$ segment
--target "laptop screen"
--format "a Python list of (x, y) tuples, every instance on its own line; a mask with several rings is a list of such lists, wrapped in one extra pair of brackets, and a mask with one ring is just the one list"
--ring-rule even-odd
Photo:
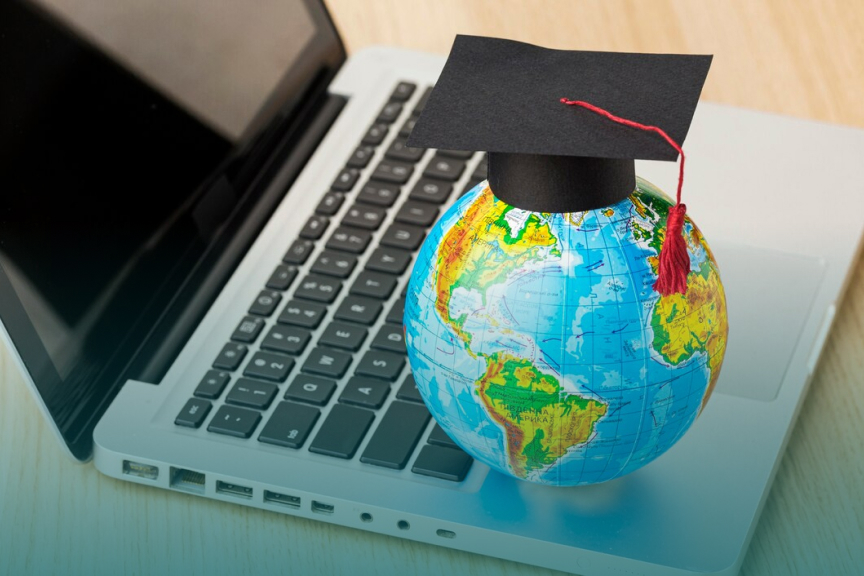
[[(38, 5), (16, 1), (0, 3), (0, 317), (54, 421), (70, 445), (93, 426), (86, 416), (96, 413), (185, 277), (183, 267), (191, 267), (212, 242), (220, 221), (196, 218), (195, 207), (221, 167), (242, 162), (273, 115), (290, 113), (280, 104), (297, 98), (304, 87), (291, 72), (304, 67), (338, 40), (318, 2), (270, 0), (250, 4), (237, 0), (160, 2), (73, 0), (45, 0)], [(218, 195), (216, 215), (226, 218), (248, 191), (238, 185)]]

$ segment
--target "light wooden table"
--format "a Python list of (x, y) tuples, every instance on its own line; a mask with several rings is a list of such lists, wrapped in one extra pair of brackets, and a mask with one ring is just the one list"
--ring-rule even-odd
[[(402, 540), (124, 483), (101, 476), (91, 465), (75, 465), (64, 457), (3, 349), (0, 353), (0, 574), (196, 574), (285, 573), (308, 574), (552, 574), (546, 570)], [(848, 0), (758, 2), (754, 0), (600, 1), (431, 0), (427, 2), (327, 0), (350, 51), (371, 44), (390, 44), (446, 54), (455, 32), (508, 37), (560, 48), (632, 51), (711, 53), (716, 56), (703, 96), (709, 100), (864, 128), (864, 2)], [(864, 265), (859, 262), (762, 516), (741, 573), (749, 576), (783, 574), (864, 574)]]

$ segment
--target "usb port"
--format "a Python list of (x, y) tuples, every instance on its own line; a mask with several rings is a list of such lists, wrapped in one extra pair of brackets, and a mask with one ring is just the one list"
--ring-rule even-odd
[(288, 507), (297, 509), (301, 506), (301, 501), (300, 497), (292, 496), (269, 491), (265, 489), (263, 499), (265, 503), (274, 503)]
[(124, 460), (122, 469), (123, 474), (147, 479), (152, 480), (157, 480), (159, 473), (159, 469), (155, 466)]
[(216, 485), (216, 494), (223, 494), (246, 499), (251, 499), (253, 492), (252, 488), (217, 480)]
[(170, 467), (170, 487), (176, 489), (197, 494), (203, 494), (205, 486), (205, 474), (190, 470), (180, 468)]
[(312, 511), (317, 513), (324, 514), (332, 514), (334, 511), (334, 506), (332, 505), (319, 502), (312, 500), (311, 507)]

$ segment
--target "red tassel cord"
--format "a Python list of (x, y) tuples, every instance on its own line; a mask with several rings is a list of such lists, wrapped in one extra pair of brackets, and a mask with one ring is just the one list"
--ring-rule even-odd
[(603, 109), (583, 101), (577, 101), (561, 98), (561, 102), (567, 105), (583, 107), (614, 122), (641, 130), (657, 133), (679, 153), (681, 158), (676, 199), (676, 204), (668, 210), (665, 237), (659, 256), (658, 277), (653, 288), (663, 296), (678, 293), (685, 294), (687, 287), (687, 279), (690, 269), (690, 261), (683, 232), (683, 223), (687, 208), (681, 201), (684, 173), (685, 156), (681, 147), (659, 127), (641, 124), (634, 121), (616, 116)]

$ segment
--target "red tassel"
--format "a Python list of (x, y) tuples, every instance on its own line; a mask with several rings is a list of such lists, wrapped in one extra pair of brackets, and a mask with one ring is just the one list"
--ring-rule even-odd
[(659, 263), (658, 276), (653, 288), (662, 295), (667, 296), (674, 293), (685, 293), (687, 288), (687, 279), (690, 269), (690, 259), (683, 233), (683, 225), (686, 208), (684, 204), (679, 203), (669, 208), (667, 216), (666, 231), (664, 241), (659, 256)]
[(668, 211), (665, 237), (659, 256), (658, 277), (653, 288), (662, 295), (667, 296), (674, 293), (685, 293), (687, 288), (687, 279), (690, 269), (690, 259), (683, 233), (683, 225), (686, 206), (680, 202), (683, 185), (685, 156), (682, 148), (659, 127), (641, 124), (637, 122), (616, 116), (605, 110), (587, 102), (570, 100), (562, 97), (561, 102), (567, 105), (582, 107), (622, 125), (656, 133), (665, 139), (681, 156), (676, 202)]

